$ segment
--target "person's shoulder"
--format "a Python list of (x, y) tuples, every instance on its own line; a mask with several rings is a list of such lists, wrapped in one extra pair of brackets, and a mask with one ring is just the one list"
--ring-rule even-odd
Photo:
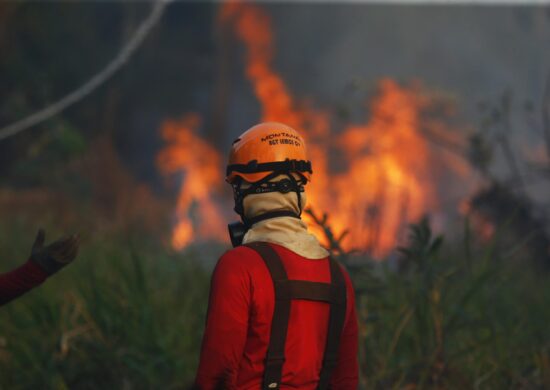
[(216, 267), (229, 267), (233, 269), (249, 269), (259, 264), (261, 264), (262, 260), (260, 255), (254, 250), (246, 246), (239, 246), (226, 251), (219, 259)]

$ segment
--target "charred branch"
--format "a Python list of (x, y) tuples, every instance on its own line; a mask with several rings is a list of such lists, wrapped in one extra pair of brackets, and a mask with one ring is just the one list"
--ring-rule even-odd
[(156, 0), (148, 17), (143, 21), (134, 34), (122, 48), (112, 61), (107, 64), (107, 66), (77, 89), (73, 91), (49, 106), (30, 115), (25, 118), (8, 125), (0, 129), (0, 141), (30, 128), (60, 113), (72, 105), (78, 102), (93, 92), (108, 80), (124, 65), (128, 62), (131, 57), (140, 46), (153, 28), (162, 17), (165, 7), (173, 0)]

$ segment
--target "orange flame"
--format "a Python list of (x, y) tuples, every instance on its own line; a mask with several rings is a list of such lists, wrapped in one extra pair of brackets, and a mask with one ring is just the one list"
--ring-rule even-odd
[(300, 128), (302, 117), (293, 107), (293, 102), (284, 82), (271, 68), (270, 63), (273, 56), (271, 24), (269, 16), (258, 6), (232, 1), (223, 4), (220, 11), (220, 22), (225, 23), (230, 23), (234, 25), (236, 34), (244, 43), (247, 49), (247, 61), (246, 74), (253, 84), (256, 95), (262, 105), (262, 120), (267, 121), (284, 119), (285, 123), (292, 127)]
[[(169, 145), (161, 151), (158, 157), (158, 166), (162, 173), (169, 174), (181, 171), (184, 175), (184, 185), (182, 185), (177, 205), (177, 223), (172, 235), (172, 244), (175, 249), (181, 249), (188, 245), (196, 234), (203, 239), (211, 239), (220, 240), (225, 239), (224, 223), (219, 205), (214, 196), (215, 192), (223, 182), (220, 169), (221, 161), (219, 154), (214, 148), (195, 134), (201, 123), (200, 118), (194, 114), (189, 114), (179, 122), (169, 121), (164, 123), (161, 131), (164, 139)], [(197, 218), (193, 219), (190, 211), (195, 204), (197, 211)]]
[[(363, 126), (350, 126), (339, 134), (330, 134), (329, 129), (329, 118), (327, 114), (305, 109), (296, 109), (296, 104), (280, 76), (271, 69), (272, 43), (270, 20), (260, 7), (254, 5), (233, 2), (224, 4), (221, 11), (221, 21), (233, 23), (237, 35), (247, 47), (247, 73), (262, 107), (262, 121), (274, 120), (287, 123), (306, 132), (311, 158), (314, 164), (314, 177), (308, 188), (308, 196), (313, 209), (331, 211), (331, 226), (337, 234), (349, 229), (348, 248), (352, 246), (368, 247), (379, 254), (386, 252), (395, 245), (397, 234), (403, 222), (416, 220), (430, 207), (436, 206), (433, 186), (430, 180), (430, 151), (423, 136), (418, 132), (421, 111), (428, 102), (417, 90), (402, 88), (390, 80), (383, 80), (380, 84), (380, 96), (369, 106), (373, 119)], [(339, 149), (347, 168), (343, 173), (330, 173), (327, 157), (330, 147)]]
[[(234, 1), (225, 3), (220, 8), (219, 21), (232, 27), (246, 48), (246, 72), (262, 108), (262, 121), (277, 121), (285, 123), (301, 131), (307, 140), (309, 156), (313, 163), (314, 174), (307, 188), (308, 202), (315, 211), (327, 211), (330, 215), (329, 224), (337, 236), (348, 230), (349, 234), (342, 246), (346, 249), (357, 248), (367, 249), (374, 255), (386, 255), (395, 245), (406, 223), (418, 220), (424, 213), (437, 207), (437, 198), (432, 174), (437, 161), (420, 129), (423, 124), (422, 112), (430, 106), (430, 99), (418, 85), (403, 87), (389, 79), (380, 81), (378, 95), (367, 105), (372, 118), (362, 125), (351, 125), (339, 132), (330, 131), (330, 113), (314, 109), (303, 101), (296, 102), (282, 78), (271, 67), (274, 50), (269, 16), (259, 6)], [(192, 199), (199, 203), (201, 215), (207, 216), (208, 226), (217, 229), (223, 225), (208, 189), (222, 183), (220, 157), (213, 148), (193, 135), (192, 128), (199, 126), (195, 117), (191, 126), (181, 122), (179, 131), (171, 121), (163, 127), (164, 138), (170, 142), (183, 137), (190, 142), (184, 147), (171, 145), (162, 152), (160, 161), (178, 161), (171, 164), (161, 163), (164, 173), (182, 169), (187, 174), (178, 205), (180, 221), (174, 232), (178, 248), (189, 242), (195, 232), (187, 216)], [(198, 165), (193, 160), (192, 153), (209, 156), (210, 165)], [(206, 177), (208, 183), (199, 184), (191, 172), (196, 168), (201, 170), (200, 177)], [(320, 229), (304, 216), (312, 231), (322, 238)], [(334, 161), (328, 157), (338, 155), (339, 170), (333, 169)], [(217, 231), (206, 233), (218, 237)], [(189, 150), (190, 143), (197, 144)]]

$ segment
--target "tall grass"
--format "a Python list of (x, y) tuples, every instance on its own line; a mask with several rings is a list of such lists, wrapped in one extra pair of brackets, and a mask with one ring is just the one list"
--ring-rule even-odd
[[(507, 261), (494, 242), (480, 246), (471, 241), (469, 232), (450, 242), (433, 236), (427, 222), (412, 227), (409, 244), (401, 250), (402, 260), (399, 266), (389, 262), (352, 261), (349, 256), (341, 258), (348, 266), (356, 288), (361, 331), (360, 346), (361, 387), (367, 389), (438, 388), (461, 389), (539, 389), (550, 388), (550, 276), (534, 269), (527, 258), (521, 263)], [(215, 260), (217, 249), (210, 255), (195, 251), (178, 254), (171, 253), (154, 240), (136, 234), (89, 238), (84, 244), (79, 260), (38, 289), (0, 309), (0, 389), (99, 389), (186, 388), (192, 380), (196, 368), (208, 297), (209, 267)], [(0, 272), (7, 270), (26, 255), (34, 234), (23, 221), (0, 225)]]
[(412, 227), (409, 245), (401, 250), (404, 256), (399, 270), (390, 270), (387, 264), (381, 264), (377, 273), (361, 266), (362, 272), (354, 272), (361, 318), (361, 363), (362, 385), (368, 388), (438, 388), (461, 389), (479, 388), (498, 389), (524, 389), (550, 388), (550, 292), (549, 275), (536, 273), (529, 258), (520, 264), (507, 262), (496, 250), (495, 240), (471, 253), (471, 243), (463, 242), (462, 247), (443, 246), (443, 237), (433, 237), (427, 222)]
[(78, 260), (39, 288), (0, 310), (0, 389), (43, 389), (164, 388), (182, 388), (192, 380), (197, 362), (208, 294), (208, 272), (188, 255), (171, 254), (157, 245), (142, 239), (133, 241), (123, 237), (110, 237), (85, 245)]

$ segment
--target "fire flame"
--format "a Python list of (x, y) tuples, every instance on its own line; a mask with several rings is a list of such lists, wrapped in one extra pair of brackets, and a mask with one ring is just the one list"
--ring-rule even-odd
[[(177, 172), (183, 173), (184, 183), (181, 187), (176, 209), (177, 223), (172, 234), (172, 246), (176, 249), (181, 249), (188, 245), (196, 234), (204, 239), (213, 239), (218, 240), (225, 239), (224, 221), (215, 197), (215, 190), (223, 181), (220, 168), (222, 164), (219, 153), (213, 147), (196, 135), (197, 130), (201, 124), (201, 118), (194, 114), (189, 114), (179, 122), (171, 121), (165, 122), (161, 130), (163, 138), (169, 145), (161, 151), (158, 157), (158, 166), (163, 173), (170, 174)], [(191, 214), (192, 207), (196, 205), (198, 218), (192, 219)]]
[[(403, 87), (388, 78), (380, 81), (377, 95), (367, 106), (371, 118), (364, 124), (351, 125), (338, 132), (330, 131), (330, 112), (315, 109), (303, 101), (296, 101), (281, 77), (271, 66), (274, 53), (272, 32), (269, 16), (257, 5), (232, 1), (224, 3), (220, 7), (219, 22), (231, 28), (246, 47), (246, 74), (261, 105), (261, 121), (276, 121), (285, 123), (301, 131), (308, 143), (308, 153), (313, 164), (314, 174), (306, 189), (309, 203), (313, 210), (327, 212), (330, 216), (329, 224), (337, 236), (346, 231), (350, 231), (343, 244), (344, 249), (359, 248), (368, 250), (374, 255), (383, 255), (393, 248), (407, 223), (418, 220), (424, 213), (437, 207), (437, 196), (433, 183), (434, 155), (421, 131), (423, 110), (429, 107), (431, 101), (418, 85)], [(168, 121), (161, 130), (169, 145), (160, 153), (159, 166), (164, 173), (183, 171), (185, 176), (177, 208), (178, 222), (174, 231), (173, 243), (176, 248), (182, 248), (195, 237), (216, 239), (224, 237), (221, 207), (212, 196), (212, 190), (224, 182), (221, 176), (223, 169), (222, 159), (215, 149), (195, 135), (200, 120), (193, 114), (179, 123)], [(198, 220), (204, 221), (198, 228), (194, 227), (188, 213), (193, 201), (198, 204)], [(306, 215), (306, 221), (312, 230), (323, 241), (319, 227)], [(338, 170), (333, 168), (334, 163), (330, 156), (339, 155)]]

